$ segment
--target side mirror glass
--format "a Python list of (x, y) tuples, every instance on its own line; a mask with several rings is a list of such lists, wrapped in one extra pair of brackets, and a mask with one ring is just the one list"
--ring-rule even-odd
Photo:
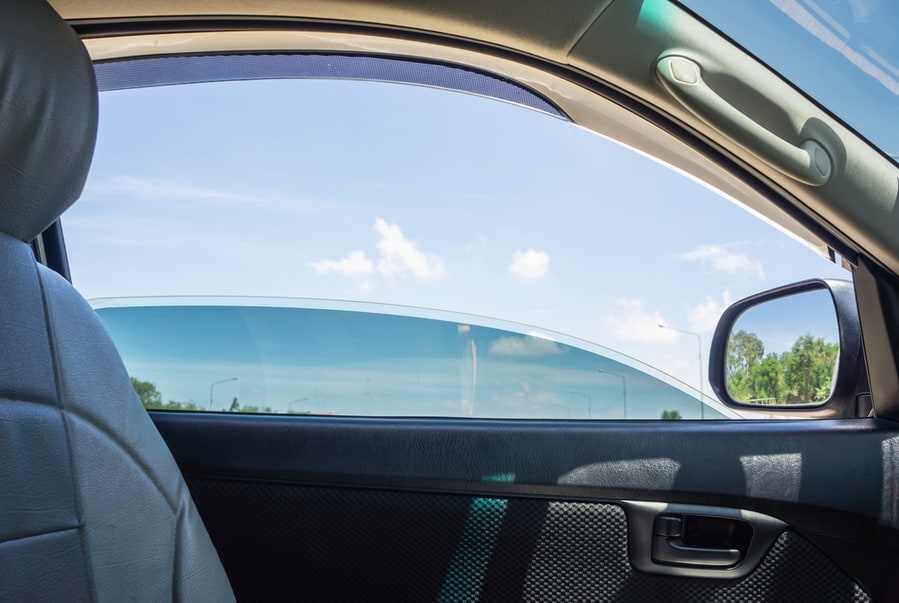
[(722, 314), (714, 335), (710, 354), (709, 377), (713, 389), (720, 400), (731, 408), (767, 415), (797, 414), (807, 417), (853, 417), (867, 414), (861, 407), (868, 385), (862, 361), (861, 337), (853, 285), (849, 281), (817, 279), (795, 283), (757, 294), (734, 303)]
[(745, 310), (734, 323), (728, 339), (725, 363), (726, 386), (731, 397), (742, 404), (763, 406), (780, 405), (822, 405), (830, 399), (836, 381), (840, 348), (837, 317), (832, 297), (826, 289), (816, 289), (762, 302)]

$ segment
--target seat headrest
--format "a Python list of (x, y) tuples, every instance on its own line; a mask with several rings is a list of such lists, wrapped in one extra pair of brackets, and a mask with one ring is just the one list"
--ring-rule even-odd
[(0, 231), (28, 242), (50, 224), (80, 196), (89, 170), (97, 132), (98, 96), (94, 71), (85, 47), (75, 33), (44, 0), (5, 0), (3, 14), (0, 18)]

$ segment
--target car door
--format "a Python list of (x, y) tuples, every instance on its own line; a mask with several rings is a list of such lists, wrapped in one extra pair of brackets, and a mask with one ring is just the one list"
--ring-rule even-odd
[[(852, 374), (838, 373), (836, 384), (849, 381), (835, 418), (804, 420), (745, 419), (710, 394), (705, 375), (725, 360), (698, 334), (666, 323), (636, 297), (614, 299), (606, 330), (648, 334), (647, 351), (675, 341), (684, 381), (700, 371), (692, 389), (626, 357), (539, 328), (369, 306), (353, 317), (369, 319), (347, 329), (356, 352), (383, 335), (370, 322), (391, 315), (452, 326), (454, 407), (390, 406), (404, 395), (423, 397), (424, 367), (409, 381), (364, 365), (362, 351), (343, 378), (371, 400), (371, 412), (341, 409), (346, 398), (316, 408), (304, 390), (273, 404), (247, 399), (233, 364), (211, 376), (194, 372), (204, 359), (171, 356), (169, 371), (187, 373), (202, 390), (185, 411), (149, 411), (181, 468), (239, 599), (386, 600), (891, 600), (899, 596), (896, 475), (895, 275), (898, 264), (889, 203), (897, 166), (759, 62), (676, 3), (619, 0), (551, 10), (541, 4), (493, 9), (355, 7), (347, 13), (328, 6), (285, 9), (284, 21), (244, 9), (247, 21), (222, 20), (185, 7), (187, 18), (128, 9), (101, 22), (88, 9), (63, 7), (96, 59), (100, 88), (125, 94), (151, 86), (187, 82), (185, 96), (216, 80), (347, 78), (462, 90), (538, 110), (540, 119), (569, 121), (622, 143), (709, 184), (825, 257), (840, 258), (849, 271), (816, 257), (823, 275), (853, 279), (866, 362)], [(233, 273), (218, 273), (215, 291), (235, 291), (242, 272), (279, 279), (347, 274), (359, 279), (347, 297), (364, 297), (367, 286), (384, 286), (388, 301), (435, 307), (403, 289), (403, 274), (432, 285), (457, 267), (417, 244), (394, 220), (365, 216), (374, 241), (364, 250), (345, 245), (290, 257), (236, 237), (258, 227), (251, 213), (231, 231), (217, 218), (246, 191), (177, 189), (171, 180), (95, 179), (86, 196), (114, 195), (128, 202), (79, 215), (79, 205), (55, 227), (36, 245), (46, 261), (86, 290), (122, 291), (115, 295), (197, 295), (188, 265), (211, 273), (216, 255), (230, 260)], [(621, 246), (589, 257), (591, 270), (577, 270), (578, 287), (551, 281), (563, 293), (549, 309), (572, 315), (586, 282), (609, 277), (604, 265), (633, 262), (632, 272), (672, 297), (691, 283), (666, 280), (664, 271)], [(560, 256), (523, 242), (508, 246), (506, 261), (485, 294), (463, 284), (452, 299), (464, 310), (516, 283), (540, 282)], [(504, 395), (508, 409), (466, 413), (465, 401), (485, 408), (473, 367), (489, 362), (490, 343), (502, 340), (507, 356), (535, 361)], [(124, 302), (96, 302), (139, 390), (146, 377), (141, 351), (164, 340), (145, 318), (111, 318)], [(612, 362), (593, 372), (595, 394), (560, 384), (543, 399), (533, 384), (552, 361), (568, 360), (585, 351)], [(323, 123), (341, 143), (307, 148), (300, 133), (282, 149), (278, 170), (291, 175), (312, 154), (351, 166), (354, 121)], [(636, 421), (637, 388), (624, 372), (651, 376), (659, 396), (687, 396), (681, 422), (661, 413)], [(666, 254), (709, 270), (761, 271), (732, 251), (698, 244)], [(602, 224), (601, 215), (566, 210), (563, 201), (544, 198), (535, 205), (546, 229)], [(311, 204), (284, 231), (265, 225), (270, 238), (298, 242), (338, 238), (335, 225), (301, 228), (321, 207)], [(126, 165), (136, 162), (112, 142), (152, 137), (125, 114), (101, 135), (99, 151)], [(247, 318), (203, 331), (206, 312), (179, 330), (229, 335), (207, 345), (252, 348), (235, 333), (256, 332)], [(423, 135), (417, 161), (396, 169), (395, 197), (417, 172), (430, 173), (429, 150), (452, 141)], [(136, 266), (128, 274), (107, 264), (130, 244), (145, 261), (171, 260), (157, 281)], [(406, 211), (436, 216), (442, 231), (453, 232), (453, 215), (436, 209), (486, 202), (446, 196)], [(433, 353), (425, 331), (394, 328), (419, 346), (400, 359), (408, 365)], [(210, 135), (224, 149), (248, 144), (226, 117)], [(232, 308), (248, 303), (183, 299), (130, 306)], [(183, 175), (206, 167), (178, 163), (175, 151), (156, 158), (161, 173)], [(246, 168), (248, 189), (270, 165), (248, 153), (230, 171)], [(125, 189), (149, 202), (152, 213), (114, 224), (132, 206)], [(500, 319), (517, 318), (517, 300), (541, 295), (528, 292), (497, 306)], [(172, 109), (167, 118), (187, 132), (201, 117)], [(368, 126), (385, 138), (404, 126), (397, 120)], [(368, 177), (373, 160), (342, 173), (346, 180)], [(284, 198), (259, 195), (248, 200), (260, 207), (285, 204)], [(222, 107), (194, 100), (194, 109), (215, 117)], [(483, 344), (462, 328), (497, 330)], [(568, 192), (537, 164), (530, 174)], [(797, 123), (808, 140), (783, 145)], [(477, 254), (486, 242), (474, 236), (462, 253)], [(810, 413), (827, 414), (838, 406), (833, 396)], [(644, 248), (660, 231), (629, 236)], [(319, 301), (303, 311), (347, 311)], [(281, 308), (292, 304), (256, 299), (252, 307)], [(299, 76), (285, 54), (307, 58)], [(275, 365), (256, 349), (263, 373)], [(201, 242), (192, 252), (181, 251), (184, 240)], [(202, 201), (198, 210), (183, 203), (185, 195)], [(685, 211), (672, 205), (660, 223)], [(292, 183), (316, 189), (309, 175)], [(191, 144), (167, 138), (159, 148)], [(871, 393), (873, 417), (860, 400)], [(700, 83), (717, 94), (694, 95)], [(718, 313), (733, 298), (714, 299)], [(435, 116), (448, 109), (433, 97)], [(147, 232), (163, 245), (146, 247)], [(363, 211), (346, 203), (344, 216)], [(166, 88), (145, 104), (161, 103)], [(491, 221), (489, 235), (504, 231)]]

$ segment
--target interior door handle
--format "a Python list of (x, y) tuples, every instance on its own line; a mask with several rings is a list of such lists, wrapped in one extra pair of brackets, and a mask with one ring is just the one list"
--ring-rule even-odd
[(654, 523), (651, 551), (652, 560), (657, 563), (688, 566), (699, 566), (713, 568), (724, 568), (733, 566), (740, 561), (741, 553), (737, 548), (715, 548), (687, 545), (682, 541), (683, 522), (680, 517), (662, 515), (657, 517)]
[(720, 580), (743, 579), (755, 570), (776, 540), (787, 528), (786, 524), (772, 517), (748, 510), (711, 506), (641, 501), (621, 501), (628, 518), (628, 546), (629, 560), (636, 570), (649, 574)]
[(656, 66), (657, 73), (665, 87), (682, 105), (700, 118), (739, 143), (776, 169), (801, 182), (815, 186), (824, 185), (832, 174), (832, 160), (823, 146), (813, 139), (806, 140), (799, 146), (792, 144), (760, 124), (735, 107), (713, 90), (703, 78), (701, 66), (694, 60), (679, 55), (669, 55), (660, 59)]
[(736, 549), (720, 549), (693, 547), (687, 546), (679, 539), (655, 536), (652, 548), (652, 559), (658, 563), (681, 565), (727, 568), (734, 565), (740, 560), (740, 552)]

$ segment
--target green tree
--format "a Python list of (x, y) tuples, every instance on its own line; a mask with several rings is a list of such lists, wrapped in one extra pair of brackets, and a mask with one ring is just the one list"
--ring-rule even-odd
[(726, 369), (728, 390), (737, 401), (782, 404), (806, 403), (823, 401), (829, 396), (834, 365), (839, 352), (839, 344), (827, 344), (823, 338), (817, 338), (807, 334), (799, 337), (790, 350), (779, 355), (773, 354), (765, 355), (763, 342), (754, 334), (742, 330), (733, 334), (728, 343)]
[(262, 407), (257, 405), (251, 405), (247, 406), (244, 406), (236, 412), (249, 413), (271, 413), (273, 412), (271, 407), (267, 406)]
[(130, 377), (132, 386), (140, 399), (145, 408), (163, 408), (162, 397), (154, 383), (147, 381), (143, 381), (132, 376)]
[(752, 373), (758, 365), (764, 354), (764, 345), (758, 336), (741, 329), (731, 335), (728, 341), (726, 362), (725, 367), (727, 388), (734, 399), (741, 401), (748, 401), (757, 398), (752, 379)]
[(728, 379), (740, 374), (748, 375), (754, 365), (762, 359), (765, 350), (763, 342), (756, 335), (741, 329), (730, 336), (727, 346), (726, 368)]
[(234, 397), (228, 412), (251, 413), (273, 413), (271, 406), (247, 405), (241, 406), (238, 401), (238, 397)]
[(758, 362), (753, 365), (748, 381), (748, 397), (746, 401), (752, 400), (761, 403), (768, 401), (774, 403), (783, 402), (785, 391), (784, 375), (785, 373), (781, 358), (772, 353), (767, 355)]
[(680, 413), (676, 410), (663, 410), (661, 417), (662, 420), (680, 420), (683, 418)]
[(790, 403), (800, 403), (819, 402), (825, 400), (829, 395), (835, 362), (839, 352), (839, 345), (826, 343), (823, 338), (816, 338), (808, 333), (798, 338), (790, 351), (783, 354), (782, 362), (785, 370), (785, 381), (789, 392), (787, 396)]
[(207, 410), (194, 401), (184, 402), (170, 400), (165, 405), (161, 406), (162, 409), (167, 410), (195, 411), (202, 410)]
[(205, 409), (191, 399), (189, 402), (183, 402), (171, 400), (165, 403), (163, 403), (161, 394), (154, 383), (131, 377), (131, 383), (142, 403), (145, 408), (151, 409), (174, 410), (193, 411)]

